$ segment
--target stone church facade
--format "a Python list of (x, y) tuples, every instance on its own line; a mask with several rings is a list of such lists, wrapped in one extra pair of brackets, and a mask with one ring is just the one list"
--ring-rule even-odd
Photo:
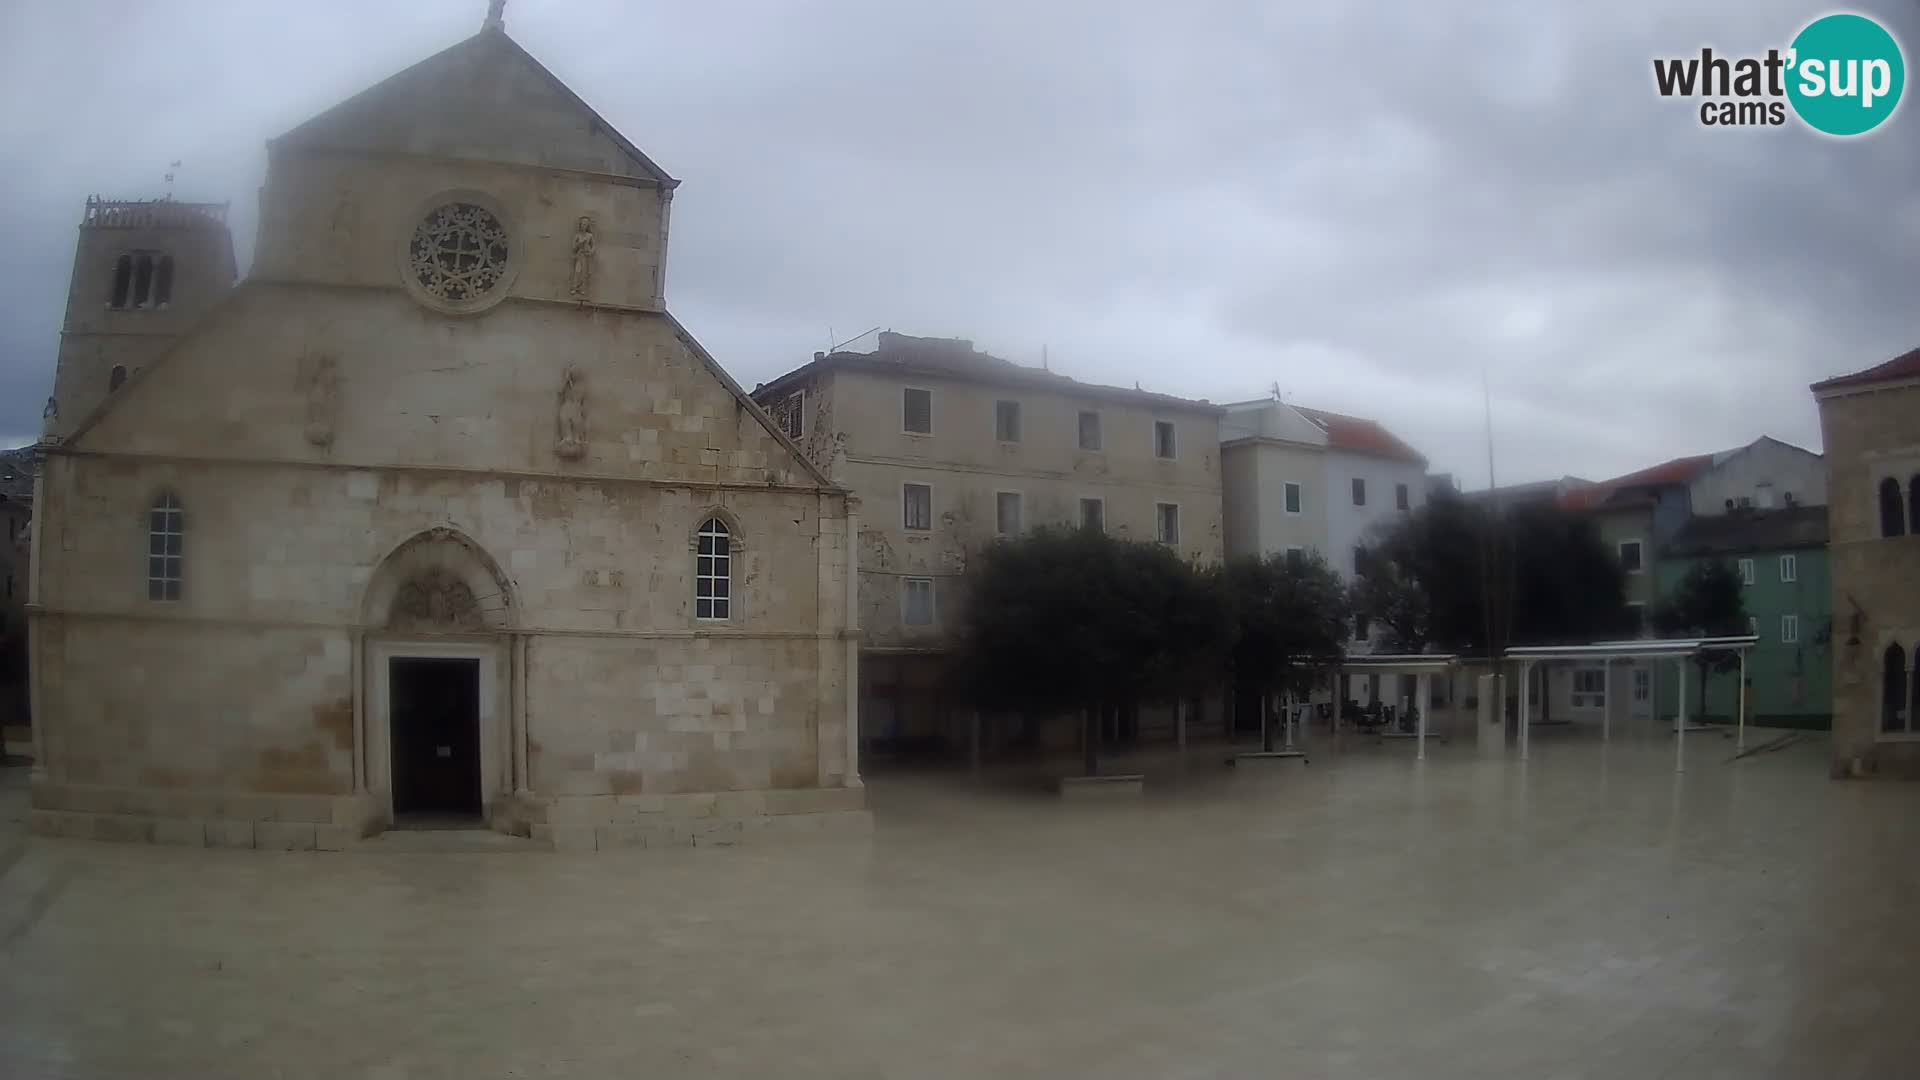
[(567, 849), (719, 841), (867, 823), (854, 747), (853, 499), (806, 460), (666, 309), (663, 290), (670, 206), (676, 183), (507, 36), (496, 17), (481, 32), (271, 141), (254, 266), (237, 286), (219, 215), (174, 203), (93, 204), (83, 229), (36, 494), (30, 669), (37, 714), (32, 824), (41, 833), (213, 845), (332, 848), (408, 820), (480, 823)]

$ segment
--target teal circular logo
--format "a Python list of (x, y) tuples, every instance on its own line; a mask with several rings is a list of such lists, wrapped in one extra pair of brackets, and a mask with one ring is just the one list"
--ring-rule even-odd
[(1855, 136), (1872, 130), (1889, 118), (1898, 106), (1904, 86), (1904, 59), (1898, 43), (1889, 32), (1872, 19), (1856, 14), (1832, 14), (1813, 21), (1794, 38), (1789, 56), (1790, 77), (1786, 92), (1796, 113), (1810, 127), (1833, 136)]

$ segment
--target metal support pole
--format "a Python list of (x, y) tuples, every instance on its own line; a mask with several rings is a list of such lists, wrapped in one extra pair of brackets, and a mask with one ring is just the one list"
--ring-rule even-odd
[(1675, 731), (1676, 741), (1676, 772), (1684, 772), (1684, 736), (1688, 721), (1687, 710), (1687, 658), (1683, 657), (1676, 661), (1678, 668), (1678, 700)]
[(1332, 741), (1334, 748), (1337, 752), (1342, 746), (1341, 734), (1343, 721), (1346, 678), (1344, 667), (1335, 667), (1334, 674), (1331, 708)]
[(1532, 689), (1531, 678), (1534, 662), (1529, 661), (1521, 665), (1521, 685), (1519, 699), (1518, 735), (1520, 759), (1526, 761), (1529, 753), (1529, 737)]
[(1428, 727), (1428, 713), (1431, 701), (1430, 686), (1430, 675), (1422, 672), (1416, 678), (1417, 710), (1417, 747), (1416, 760), (1425, 760), (1425, 743)]
[(1603, 660), (1603, 742), (1610, 741), (1610, 729), (1611, 717), (1614, 707), (1615, 696), (1612, 692), (1611, 657)]
[(1747, 657), (1747, 650), (1743, 647), (1738, 650), (1740, 666), (1739, 673), (1738, 708), (1739, 709), (1736, 750), (1745, 750), (1744, 734), (1747, 679), (1746, 663)]

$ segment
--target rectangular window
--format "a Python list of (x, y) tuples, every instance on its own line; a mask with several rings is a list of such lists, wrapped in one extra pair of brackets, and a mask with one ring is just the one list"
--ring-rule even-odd
[(1403, 511), (1410, 510), (1410, 492), (1408, 484), (1397, 484), (1395, 489), (1396, 501), (1396, 509)]
[(1002, 442), (1021, 442), (1021, 411), (1019, 401), (1000, 400), (995, 403), (996, 429), (996, 438)]
[(1168, 421), (1155, 421), (1154, 427), (1155, 447), (1155, 454), (1157, 458), (1170, 460), (1176, 458), (1176, 435), (1174, 422)]
[(1304, 564), (1304, 548), (1297, 546), (1289, 546), (1285, 551), (1285, 557), (1288, 565), (1297, 568)]
[(804, 431), (804, 408), (805, 396), (803, 391), (788, 396), (782, 404), (779, 418), (781, 431), (790, 438), (796, 440), (802, 438)]
[(1017, 492), (997, 492), (996, 497), (996, 534), (1000, 536), (1016, 536), (1022, 529), (1023, 509), (1023, 495)]
[(1156, 507), (1157, 521), (1157, 539), (1164, 544), (1177, 545), (1180, 541), (1180, 529), (1179, 508), (1178, 504), (1157, 503)]
[(1286, 513), (1293, 514), (1301, 513), (1303, 505), (1302, 487), (1299, 483), (1287, 482), (1283, 485), (1284, 507)]
[(1619, 542), (1617, 547), (1619, 559), (1623, 569), (1628, 573), (1638, 573), (1644, 570), (1642, 541), (1637, 540)]
[(150, 600), (173, 601), (180, 599), (183, 576), (183, 511), (177, 499), (166, 494), (151, 507), (149, 519), (149, 538), (148, 579)]
[(1755, 566), (1753, 558), (1740, 558), (1738, 562), (1739, 575), (1743, 584), (1751, 586), (1755, 583)]
[(1367, 548), (1363, 545), (1358, 545), (1353, 548), (1353, 572), (1355, 576), (1364, 572), (1367, 556)]
[(1351, 480), (1352, 502), (1354, 506), (1366, 506), (1366, 494), (1365, 479), (1356, 477)]
[(1779, 568), (1780, 582), (1789, 583), (1797, 582), (1797, 555), (1788, 554), (1779, 557)]
[(931, 399), (931, 390), (906, 387), (903, 391), (903, 431), (907, 433), (920, 434), (931, 434), (933, 430)]
[(1652, 682), (1651, 673), (1648, 669), (1635, 667), (1632, 671), (1632, 698), (1636, 704), (1649, 702), (1651, 698)]
[(902, 622), (908, 626), (931, 626), (934, 621), (934, 581), (930, 578), (902, 578)]
[(904, 484), (902, 491), (903, 513), (903, 528), (912, 531), (930, 531), (932, 526), (932, 486), (921, 484)]
[(1606, 702), (1606, 681), (1604, 669), (1592, 668), (1582, 668), (1574, 670), (1571, 700), (1572, 707), (1579, 708), (1604, 709)]
[(1101, 451), (1103, 446), (1101, 424), (1101, 414), (1096, 411), (1080, 411), (1078, 415), (1078, 448), (1087, 451)]
[(1080, 498), (1080, 522), (1082, 527), (1090, 530), (1104, 532), (1104, 500), (1097, 498)]
[(1788, 614), (1781, 617), (1780, 642), (1788, 644), (1795, 644), (1799, 642), (1798, 623), (1798, 614)]

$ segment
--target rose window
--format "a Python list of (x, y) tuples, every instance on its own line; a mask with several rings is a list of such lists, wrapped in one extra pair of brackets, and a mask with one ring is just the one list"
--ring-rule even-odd
[(410, 271), (418, 285), (431, 295), (453, 303), (472, 302), (489, 294), (507, 273), (509, 246), (506, 229), (495, 215), (482, 207), (467, 203), (453, 203), (437, 208), (416, 228), (408, 248)]

